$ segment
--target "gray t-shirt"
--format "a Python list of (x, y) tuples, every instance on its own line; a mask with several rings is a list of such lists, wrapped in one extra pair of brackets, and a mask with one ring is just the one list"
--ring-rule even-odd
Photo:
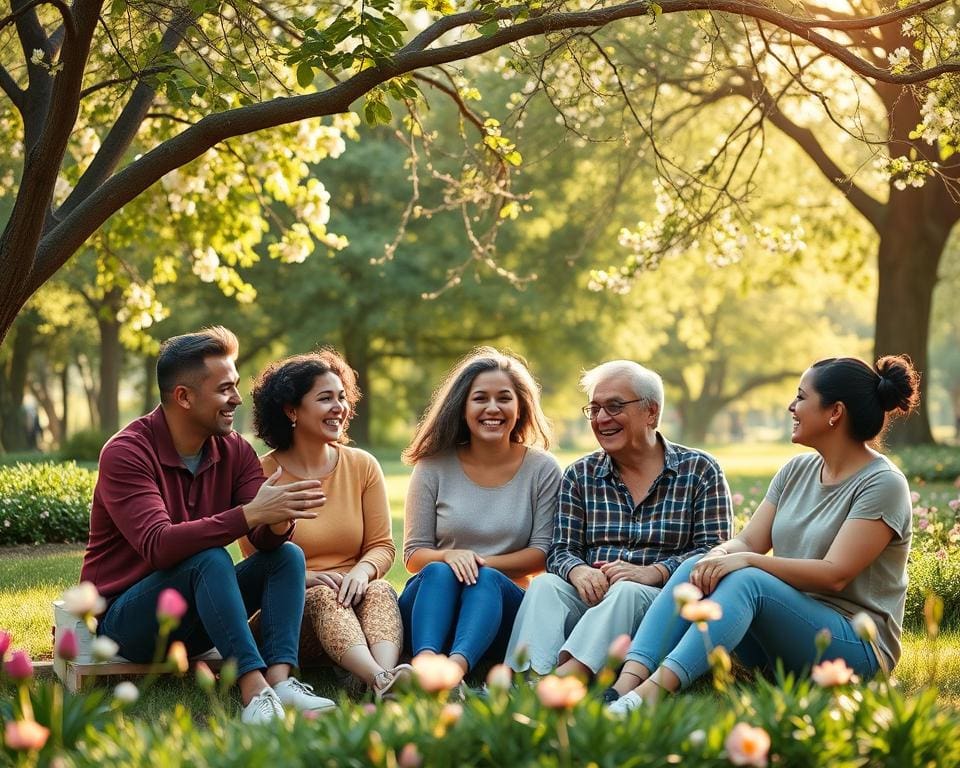
[(520, 467), (508, 482), (498, 487), (483, 487), (473, 482), (464, 472), (458, 456), (453, 452), (424, 459), (416, 463), (409, 483), (405, 506), (404, 562), (418, 549), (470, 549), (482, 556), (505, 554), (533, 546), (548, 554), (551, 545), (560, 479), (560, 468), (553, 455), (534, 447), (528, 447)]
[(839, 592), (809, 594), (849, 618), (862, 611), (868, 614), (878, 627), (877, 646), (885, 659), (879, 661), (891, 670), (901, 654), (900, 638), (907, 586), (906, 566), (912, 535), (912, 506), (907, 481), (901, 471), (884, 456), (879, 456), (849, 478), (836, 485), (824, 485), (820, 480), (823, 461), (819, 454), (813, 453), (792, 458), (773, 478), (765, 498), (777, 508), (772, 527), (773, 553), (778, 556), (801, 559), (822, 559), (827, 553), (844, 522), (849, 519), (883, 520), (893, 532), (893, 538), (879, 556)]

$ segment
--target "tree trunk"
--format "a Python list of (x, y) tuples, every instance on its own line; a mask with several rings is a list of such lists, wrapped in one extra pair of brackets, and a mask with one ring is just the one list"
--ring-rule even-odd
[(22, 451), (30, 448), (30, 435), (23, 407), (31, 354), (34, 346), (39, 318), (35, 312), (31, 310), (23, 314), (17, 321), (8, 339), (11, 348), (9, 360), (0, 373), (0, 442), (4, 451)]
[(144, 365), (143, 374), (144, 378), (143, 391), (143, 398), (141, 410), (141, 414), (146, 414), (153, 410), (157, 403), (159, 396), (156, 372), (157, 356), (150, 354), (145, 354), (143, 363)]
[(49, 377), (35, 371), (32, 376), (30, 389), (45, 414), (49, 431), (55, 445), (62, 445), (64, 437), (64, 421), (57, 412), (55, 402), (49, 386)]
[(119, 289), (113, 289), (104, 297), (104, 301), (97, 318), (101, 344), (99, 374), (100, 383), (98, 401), (98, 407), (100, 418), (100, 429), (104, 434), (111, 435), (119, 431), (119, 383), (123, 352), (120, 340), (120, 324), (117, 318), (117, 312), (122, 296)]
[(344, 351), (348, 363), (356, 373), (358, 386), (363, 396), (350, 423), (349, 434), (352, 440), (364, 447), (369, 447), (371, 439), (371, 403), (369, 387), (370, 381), (370, 346), (369, 333), (363, 321), (344, 329), (343, 334)]
[(61, 447), (69, 437), (69, 416), (70, 412), (69, 401), (69, 362), (63, 364), (63, 366), (60, 372), (60, 384), (62, 403), (62, 419), (63, 427), (61, 439)]
[(703, 446), (714, 418), (725, 406), (725, 401), (716, 401), (711, 398), (698, 398), (700, 399), (685, 402), (677, 407), (682, 421), (678, 440), (685, 445), (698, 448)]
[[(923, 188), (892, 192), (880, 241), (878, 256), (879, 281), (875, 322), (875, 357), (890, 354), (908, 354), (925, 380), (929, 380), (928, 350), (929, 330), (934, 288), (938, 278), (938, 266), (954, 221), (936, 212), (943, 207), (946, 191), (940, 181), (930, 180)], [(891, 445), (914, 445), (934, 442), (925, 401), (921, 399), (920, 411), (908, 419), (895, 421), (887, 438)]]

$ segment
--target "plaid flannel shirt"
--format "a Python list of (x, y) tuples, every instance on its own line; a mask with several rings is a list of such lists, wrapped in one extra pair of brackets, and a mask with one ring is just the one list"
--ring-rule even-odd
[(620, 560), (638, 565), (663, 565), (672, 574), (683, 560), (707, 550), (733, 536), (732, 507), (728, 485), (717, 461), (706, 453), (671, 443), (657, 433), (665, 451), (664, 468), (651, 486), (646, 498), (636, 505), (609, 455), (601, 450), (585, 456), (570, 465), (563, 474), (553, 540), (546, 570), (566, 579), (575, 566)]

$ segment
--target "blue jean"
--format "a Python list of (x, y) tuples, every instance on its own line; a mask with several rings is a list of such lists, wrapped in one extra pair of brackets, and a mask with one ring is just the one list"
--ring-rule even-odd
[(414, 655), (424, 651), (459, 655), (465, 658), (471, 670), (486, 655), (502, 660), (524, 592), (502, 572), (488, 566), (480, 566), (476, 585), (470, 585), (459, 582), (450, 566), (443, 562), (432, 562), (406, 582), (399, 604), (404, 626), (405, 646)]
[[(721, 605), (723, 617), (707, 624), (710, 647), (722, 646), (733, 653), (746, 667), (772, 670), (779, 659), (787, 671), (799, 673), (811, 666), (816, 659), (815, 635), (824, 627), (831, 632), (832, 640), (822, 655), (821, 660), (843, 659), (862, 679), (875, 675), (879, 667), (872, 646), (857, 636), (850, 621), (837, 611), (758, 568), (744, 568), (724, 577), (709, 598)], [(661, 665), (678, 675), (682, 687), (686, 687), (709, 670), (704, 634), (698, 628), (679, 616), (672, 594), (674, 586), (689, 581), (691, 569), (701, 557), (687, 559), (673, 574), (642, 620), (626, 658), (644, 665), (651, 672)]]
[[(98, 634), (112, 638), (120, 647), (120, 655), (132, 661), (141, 663), (151, 661), (155, 652), (159, 628), (156, 611), (159, 594), (166, 588), (176, 589), (186, 600), (188, 609), (168, 641), (181, 640), (191, 656), (216, 648), (224, 659), (233, 658), (237, 661), (239, 675), (276, 664), (297, 665), (299, 638), (304, 602), (305, 580), (305, 562), (302, 549), (288, 541), (275, 550), (256, 552), (235, 566), (225, 548), (203, 550), (170, 568), (155, 572), (130, 587), (111, 603), (98, 628)], [(257, 610), (261, 611), (261, 646), (259, 650), (247, 621)]]

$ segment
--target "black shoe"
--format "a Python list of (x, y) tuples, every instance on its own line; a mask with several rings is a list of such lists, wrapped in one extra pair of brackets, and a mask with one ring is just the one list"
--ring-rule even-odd
[(603, 692), (602, 697), (602, 702), (607, 705), (619, 699), (620, 695), (618, 691), (613, 687), (609, 687)]

